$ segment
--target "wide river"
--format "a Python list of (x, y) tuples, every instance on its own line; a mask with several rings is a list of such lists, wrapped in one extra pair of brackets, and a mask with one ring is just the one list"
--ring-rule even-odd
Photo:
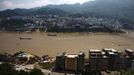
[[(88, 54), (88, 50), (91, 49), (96, 49), (109, 48), (113, 48), (119, 51), (122, 51), (127, 48), (132, 49), (134, 49), (134, 32), (131, 32), (127, 34), (118, 34), (100, 33), (92, 33), (88, 34), (84, 33), (79, 34), (79, 33), (70, 33), (63, 34), (61, 33), (56, 36), (47, 36), (47, 33), (34, 33), (30, 34), (26, 33), (14, 33), (4, 32), (0, 32), (0, 53), (6, 53), (4, 52), (10, 53), (14, 53), (18, 51), (22, 51), (34, 54), (40, 56), (48, 54), (49, 55), (53, 57), (55, 57), (57, 53), (63, 52), (74, 53), (79, 53), (77, 52), (82, 51), (86, 53), (87, 56)], [(24, 39), (20, 40), (20, 37), (32, 38), (33, 39), (29, 40)]]

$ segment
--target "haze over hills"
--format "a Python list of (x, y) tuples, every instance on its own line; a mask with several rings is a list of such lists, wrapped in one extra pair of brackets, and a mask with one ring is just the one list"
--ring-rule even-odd
[(67, 12), (73, 13), (77, 13), (86, 14), (84, 13), (88, 14), (92, 14), (100, 16), (107, 16), (116, 17), (133, 19), (134, 15), (133, 13), (134, 11), (134, 4), (133, 6), (134, 1), (132, 0), (98, 0), (90, 2), (86, 2), (83, 4), (75, 4), (71, 5), (73, 4), (68, 5), (70, 4), (58, 5), (49, 5), (46, 7), (57, 8), (63, 10)]
[[(5, 10), (0, 12), (0, 15), (2, 15), (6, 13), (17, 15), (17, 14), (20, 15), (29, 13), (44, 14), (42, 13), (47, 14), (45, 13), (49, 12), (49, 14), (57, 14), (59, 13), (60, 14), (59, 12), (64, 11), (62, 12), (63, 13), (67, 12), (72, 14), (73, 13), (79, 13), (83, 14), (87, 13), (88, 14), (93, 13), (97, 15), (102, 15), (116, 17), (129, 18), (133, 18), (134, 16), (133, 11), (134, 13), (134, 4), (133, 6), (134, 1), (132, 0), (95, 0), (97, 1), (92, 1), (86, 2), (82, 4), (77, 3), (75, 4), (70, 4), (54, 5), (49, 5), (41, 7), (34, 8), (28, 9), (19, 9), (9, 10)], [(58, 12), (58, 13), (56, 13), (54, 12)], [(51, 12), (52, 10), (53, 12)]]
[(92, 1), (86, 2), (82, 4), (77, 3), (75, 4), (69, 4), (53, 5), (49, 5), (41, 7), (34, 8), (28, 9), (19, 9), (9, 10), (11, 9), (5, 10), (0, 12), (0, 17), (20, 15), (32, 15), (47, 14), (45, 15), (49, 14), (60, 15), (64, 15), (77, 14), (93, 16), (100, 17), (105, 17), (116, 18), (122, 20), (124, 22), (128, 22), (132, 24), (134, 24), (134, 3), (133, 5), (134, 1), (132, 0), (94, 0), (96, 1)]

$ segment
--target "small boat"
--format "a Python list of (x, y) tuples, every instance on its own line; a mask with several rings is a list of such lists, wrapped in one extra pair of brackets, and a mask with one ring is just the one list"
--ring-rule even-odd
[(48, 34), (48, 36), (57, 36), (57, 34)]
[(31, 40), (33, 38), (21, 37), (18, 39), (23, 40)]

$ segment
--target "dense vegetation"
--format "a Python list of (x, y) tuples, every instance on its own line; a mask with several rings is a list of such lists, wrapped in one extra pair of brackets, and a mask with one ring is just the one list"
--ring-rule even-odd
[(50, 62), (47, 63), (43, 64), (45, 63), (40, 63), (38, 64), (42, 67), (40, 68), (47, 69), (51, 69), (55, 66), (55, 62), (50, 63)]
[(4, 28), (4, 30), (11, 31), (17, 31), (17, 29), (21, 29), (20, 30), (24, 28), (25, 29), (26, 28), (24, 24), (32, 22), (31, 23), (33, 22), (31, 21), (25, 20), (21, 20), (17, 19), (19, 20), (15, 19), (11, 19), (13, 20), (2, 20), (0, 23), (0, 28)]
[(129, 70), (125, 71), (123, 70), (121, 71), (121, 75), (134, 75), (134, 70)]
[(0, 75), (44, 75), (42, 71), (41, 73), (41, 70), (37, 69), (36, 68), (32, 70), (29, 72), (27, 72), (22, 70), (18, 71), (15, 70), (14, 65), (6, 63), (4, 63), (0, 65)]

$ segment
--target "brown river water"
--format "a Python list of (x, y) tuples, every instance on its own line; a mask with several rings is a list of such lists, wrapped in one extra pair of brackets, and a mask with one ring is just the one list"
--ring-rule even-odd
[[(82, 34), (74, 33), (61, 33), (56, 35), (58, 36), (48, 36), (47, 33), (29, 33), (31, 34), (25, 33), (14, 33), (4, 32), (0, 32), (0, 53), (5, 53), (5, 52), (9, 53), (13, 53), (12, 54), (18, 51), (22, 51), (34, 54), (40, 56), (48, 54), (49, 55), (53, 57), (55, 57), (57, 53), (62, 52), (75, 53), (79, 53), (77, 52), (82, 51), (86, 53), (87, 56), (88, 54), (88, 50), (91, 49), (96, 49), (109, 48), (113, 48), (119, 51), (122, 51), (127, 48), (134, 49), (134, 32), (126, 34), (118, 34), (100, 33), (93, 33), (89, 34), (81, 33)], [(29, 38), (31, 38), (31, 40), (25, 39), (20, 40), (20, 37)]]

